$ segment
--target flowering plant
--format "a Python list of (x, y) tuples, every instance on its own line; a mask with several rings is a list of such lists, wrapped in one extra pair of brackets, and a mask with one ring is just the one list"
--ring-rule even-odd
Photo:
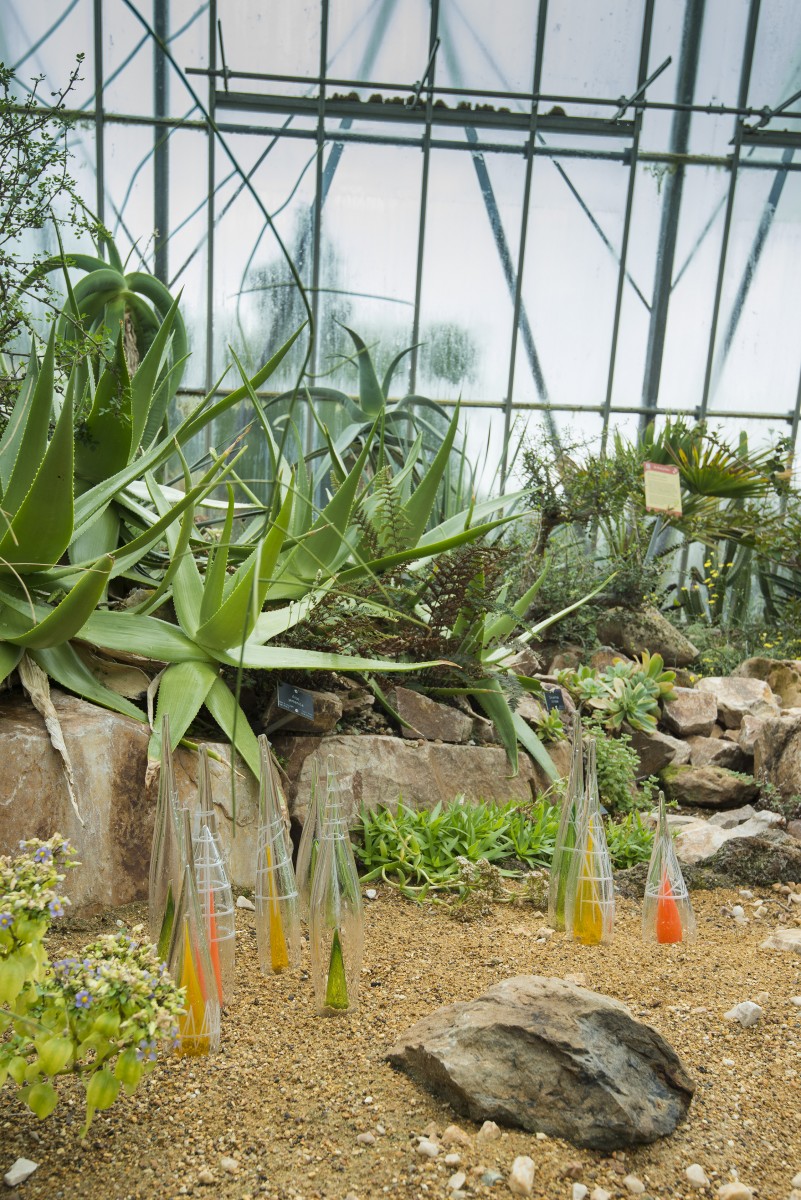
[(85, 948), (81, 957), (50, 962), (43, 943), (51, 921), (63, 915), (68, 900), (59, 894), (64, 875), (60, 869), (76, 865), (69, 843), (58, 834), (46, 842), (32, 840), (20, 844), (21, 856), (0, 858), (0, 1031), (8, 1034), (0, 1046), (0, 1087), (9, 1077), (19, 1086), (19, 1095), (39, 1118), (47, 1117), (59, 1100), (52, 1080), (62, 1074), (78, 1074), (85, 1081), (87, 1106), (83, 1137), (96, 1111), (110, 1107), (122, 1088), (131, 1095), (146, 1072), (153, 1069), (159, 1042), (176, 1037), (178, 1016), (183, 1010), (183, 991), (176, 987), (139, 925), (128, 933), (107, 934)]

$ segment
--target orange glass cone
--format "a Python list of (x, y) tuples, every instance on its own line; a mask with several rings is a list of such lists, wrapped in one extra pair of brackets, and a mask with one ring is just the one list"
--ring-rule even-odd
[(179, 1042), (178, 1053), (182, 1055), (204, 1055), (210, 1053), (210, 1038), (205, 1032), (206, 1005), (200, 980), (192, 952), (190, 931), (188, 918), (184, 918), (184, 931), (183, 956), (180, 986), (186, 989), (186, 1011), (179, 1021)]
[(656, 940), (660, 943), (676, 943), (683, 941), (683, 931), (681, 915), (666, 874), (664, 873), (657, 902), (655, 926)]

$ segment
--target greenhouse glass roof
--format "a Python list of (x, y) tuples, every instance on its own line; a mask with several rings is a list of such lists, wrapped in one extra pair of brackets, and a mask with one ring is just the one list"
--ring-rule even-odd
[[(660, 411), (706, 416), (750, 433), (796, 435), (801, 397), (801, 158), (801, 5), (786, 0), (296, 0), (12, 0), (0, 9), (3, 60), (16, 69), (20, 90), (41, 74), (52, 87), (63, 84), (77, 53), (85, 54), (81, 80), (68, 99), (77, 119), (69, 134), (76, 177), (123, 253), (182, 293), (193, 353), (183, 386), (191, 396), (210, 390), (227, 367), (230, 345), (255, 367), (311, 312), (317, 332), (312, 368), (324, 383), (353, 389), (353, 372), (338, 357), (347, 347), (339, 322), (356, 329), (385, 361), (411, 345), (396, 386), (472, 409), (476, 443), (500, 459), (505, 435), (533, 418), (595, 438), (617, 427), (632, 432)], [(291, 355), (283, 366), (288, 383), (297, 364)]]

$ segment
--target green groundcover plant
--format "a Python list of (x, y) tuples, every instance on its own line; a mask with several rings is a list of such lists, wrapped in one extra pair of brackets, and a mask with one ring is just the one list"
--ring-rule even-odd
[(111, 1107), (121, 1090), (132, 1095), (144, 1075), (153, 1069), (160, 1044), (176, 1037), (178, 1016), (183, 1010), (183, 990), (176, 987), (140, 928), (101, 937), (86, 947), (81, 956), (51, 963), (43, 943), (52, 921), (62, 916), (69, 901), (60, 894), (65, 869), (76, 865), (71, 847), (63, 837), (55, 835), (47, 841), (32, 839), (21, 843), (19, 855), (0, 857), (0, 1034), (0, 1087), (8, 1080), (16, 1084), (19, 1096), (40, 1119), (48, 1117), (60, 1099), (54, 1081), (66, 1075), (80, 1077), (86, 1089), (86, 1119), (80, 1135), (85, 1136), (95, 1112)]

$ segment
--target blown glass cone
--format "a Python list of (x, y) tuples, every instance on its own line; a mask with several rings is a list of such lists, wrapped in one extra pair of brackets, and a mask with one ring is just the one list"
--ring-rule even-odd
[(150, 936), (162, 960), (166, 960), (172, 936), (176, 907), (181, 888), (184, 855), (183, 844), (183, 825), (175, 780), (170, 742), (169, 719), (166, 713), (162, 719), (158, 792), (149, 872), (148, 919)]
[(590, 740), (588, 747), (585, 786), (577, 824), (576, 849), (569, 872), (565, 898), (565, 926), (575, 939), (585, 944), (596, 944), (610, 940), (613, 932), (615, 912), (613, 873), (602, 820), (597, 784), (595, 746), (594, 740)]
[(221, 1011), (217, 984), (207, 934), (207, 929), (197, 888), (188, 812), (184, 812), (187, 859), (183, 872), (180, 895), (176, 906), (172, 937), (167, 962), (170, 973), (178, 985), (186, 989), (185, 1010), (179, 1021), (176, 1050), (179, 1055), (194, 1056), (214, 1053), (219, 1049)]
[(212, 795), (208, 756), (206, 748), (201, 746), (198, 760), (198, 792), (199, 796), (198, 827), (193, 838), (196, 881), (208, 937), (210, 954), (221, 1005), (231, 999), (234, 990), (235, 974), (235, 911), (232, 893), (217, 832)]
[(333, 767), (333, 761), (329, 758), (326, 773), (325, 798), (320, 834), (320, 845), (311, 893), (309, 926), (312, 979), (317, 1010), (320, 1015), (342, 1015), (357, 1007), (364, 942), (364, 920), (360, 886), (348, 828), (348, 819)]
[(295, 872), (299, 898), (299, 908), (301, 919), (308, 922), (313, 878), (319, 851), (320, 826), (321, 822), (320, 801), (319, 771), (316, 757), (312, 756), (309, 800), (298, 851)]
[(665, 944), (680, 943), (694, 938), (696, 933), (696, 923), (687, 887), (680, 868), (666, 814), (664, 796), (660, 793), (659, 817), (646, 879), (642, 921), (642, 935), (645, 940)]
[(584, 786), (583, 746), (582, 725), (577, 713), (574, 717), (571, 744), (571, 765), (561, 811), (549, 878), (548, 907), (549, 925), (556, 930), (565, 930), (565, 904), (570, 871), (576, 851), (578, 817), (583, 800)]
[(255, 900), (257, 940), (260, 967), (264, 974), (281, 973), (300, 965), (300, 922), (298, 893), (292, 862), (291, 845), (281, 803), (269, 743), (263, 735), (259, 739), (261, 766)]

